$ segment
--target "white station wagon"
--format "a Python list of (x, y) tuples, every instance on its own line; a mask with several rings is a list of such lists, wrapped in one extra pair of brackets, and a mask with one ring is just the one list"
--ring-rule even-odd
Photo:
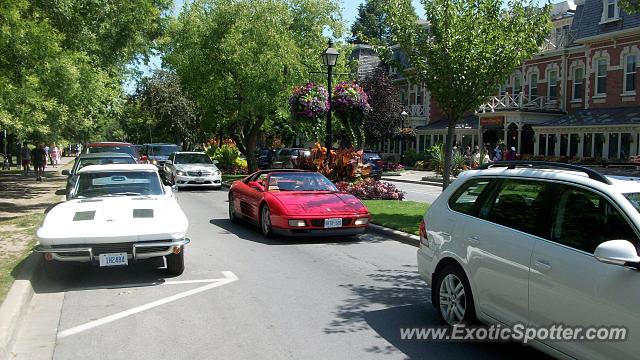
[(533, 162), (507, 162), (493, 164), (486, 169), (465, 172), (440, 195), (427, 212), (421, 225), (421, 240), (418, 252), (419, 275), (432, 287), (432, 302), (443, 321), (450, 324), (473, 323), (476, 319), (487, 324), (510, 326), (523, 323), (527, 328), (549, 327), (557, 323), (566, 326), (623, 326), (627, 328), (627, 341), (536, 341), (530, 344), (556, 357), (590, 359), (636, 359), (640, 358), (640, 266), (640, 183), (638, 179), (604, 175), (589, 168), (564, 164)]
[(162, 185), (156, 166), (135, 164), (129, 165), (93, 165), (82, 168), (78, 173), (78, 178), (70, 194), (70, 199), (53, 207), (46, 216), (42, 225), (37, 232), (39, 240), (38, 252), (43, 253), (46, 261), (70, 261), (89, 262), (103, 267), (128, 265), (130, 261), (161, 257), (165, 257), (167, 272), (179, 276), (184, 270), (184, 246), (190, 242), (185, 236), (188, 228), (188, 221), (170, 188)]

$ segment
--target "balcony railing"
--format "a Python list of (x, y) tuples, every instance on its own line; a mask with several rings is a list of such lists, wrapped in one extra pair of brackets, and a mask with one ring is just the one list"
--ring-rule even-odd
[(503, 95), (499, 96), (492, 96), (488, 98), (487, 102), (479, 107), (477, 111), (478, 113), (482, 113), (500, 111), (515, 111), (519, 110), (538, 111), (561, 111), (559, 98), (552, 98), (545, 96), (540, 96), (534, 95), (530, 97), (521, 92), (515, 96), (507, 92)]
[(556, 35), (551, 38), (545, 39), (540, 52), (551, 51), (561, 49), (566, 47), (574, 43), (575, 39), (574, 33), (570, 32), (563, 32)]
[(423, 117), (427, 115), (426, 112), (426, 107), (423, 105), (409, 105), (405, 108), (411, 117)]

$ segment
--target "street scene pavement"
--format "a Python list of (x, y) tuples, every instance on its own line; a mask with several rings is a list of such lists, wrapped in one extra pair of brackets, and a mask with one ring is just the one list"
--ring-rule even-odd
[(231, 359), (269, 358), (280, 359), (351, 359), (458, 358), (491, 359), (520, 357), (541, 358), (543, 354), (522, 345), (511, 343), (454, 343), (400, 339), (400, 328), (439, 325), (436, 312), (430, 302), (430, 291), (417, 274), (415, 247), (370, 234), (354, 239), (267, 239), (247, 224), (232, 224), (227, 217), (227, 193), (223, 191), (186, 191), (177, 192), (178, 201), (190, 220), (189, 236), (193, 242), (186, 249), (186, 272), (179, 277), (167, 278), (156, 269), (161, 263), (149, 262), (123, 268), (102, 269), (81, 264), (66, 264), (57, 268), (58, 274), (42, 274), (34, 286), (36, 294), (16, 341), (13, 356), (17, 359), (73, 358), (120, 359), (157, 359), (164, 358)]

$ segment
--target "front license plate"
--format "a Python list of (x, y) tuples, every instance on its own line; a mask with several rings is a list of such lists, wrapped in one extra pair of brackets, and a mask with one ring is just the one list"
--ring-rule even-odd
[(335, 228), (342, 227), (342, 218), (331, 218), (329, 219), (325, 219), (324, 226), (324, 228)]
[(202, 183), (206, 180), (203, 178), (202, 178), (198, 177), (200, 178), (196, 178), (196, 182), (198, 183)]
[(99, 267), (128, 265), (128, 260), (127, 253), (111, 253), (107, 254), (99, 254)]

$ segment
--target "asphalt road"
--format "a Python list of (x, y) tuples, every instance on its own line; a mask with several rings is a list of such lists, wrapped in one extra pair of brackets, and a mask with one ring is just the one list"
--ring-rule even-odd
[(459, 359), (541, 358), (541, 354), (533, 349), (512, 343), (450, 343), (400, 339), (400, 328), (438, 325), (434, 308), (430, 304), (429, 290), (416, 272), (416, 247), (367, 234), (355, 240), (327, 239), (306, 240), (266, 239), (250, 226), (231, 224), (227, 218), (226, 191), (181, 191), (176, 196), (190, 220), (189, 236), (192, 242), (186, 250), (186, 272), (179, 277), (167, 278), (157, 267), (158, 263), (144, 263), (122, 268), (100, 269), (81, 264), (58, 267), (35, 284), (36, 294), (21, 329), (14, 350), (16, 359), (217, 359), (397, 359), (412, 358), (435, 359)]
[(416, 201), (421, 202), (432, 203), (439, 196), (442, 191), (442, 186), (436, 186), (417, 184), (394, 181), (390, 181), (385, 179), (384, 181), (390, 182), (396, 186), (400, 190), (405, 192), (405, 200)]

